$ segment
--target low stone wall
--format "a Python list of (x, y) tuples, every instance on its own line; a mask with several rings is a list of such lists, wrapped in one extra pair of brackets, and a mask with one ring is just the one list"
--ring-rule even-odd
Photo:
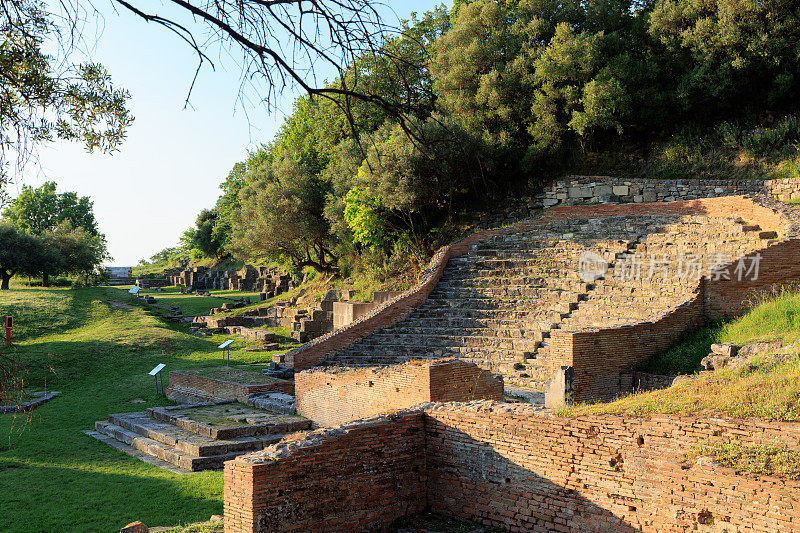
[(196, 374), (189, 371), (170, 371), (168, 387), (165, 391), (167, 398), (180, 401), (182, 393), (187, 390), (198, 392), (214, 399), (245, 401), (251, 393), (272, 391), (293, 395), (294, 391), (293, 382), (288, 380), (279, 380), (269, 383), (244, 384)]
[(797, 503), (800, 498), (800, 482), (742, 473), (717, 465), (712, 459), (693, 457), (692, 446), (708, 440), (752, 445), (782, 445), (795, 450), (800, 449), (800, 423), (658, 415), (645, 419), (599, 416), (560, 418), (529, 405), (476, 402), (468, 404), (425, 404), (420, 411), (358, 422), (339, 428), (314, 432), (303, 438), (226, 462), (224, 475), (225, 533), (297, 531), (377, 530), (399, 517), (428, 507), (432, 511), (513, 531), (675, 532), (680, 531), (800, 531)]
[(503, 380), (474, 364), (455, 359), (416, 361), (395, 365), (369, 368), (365, 369), (345, 367), (311, 369), (294, 375), (297, 412), (322, 426), (336, 426), (350, 421), (410, 407), (419, 403), (435, 401), (469, 401), (483, 399), (503, 401)]
[(746, 194), (763, 193), (782, 201), (800, 199), (800, 178), (789, 178), (770, 180), (715, 180), (693, 179), (635, 179), (604, 176), (572, 176), (565, 179), (555, 181), (546, 187), (543, 193), (534, 198), (546, 208), (561, 204), (567, 205), (622, 202), (646, 203), (651, 202), (665, 202)]
[(224, 517), (226, 533), (271, 533), (283, 531), (319, 532), (364, 531), (377, 531), (404, 515), (419, 513), (425, 509), (425, 451), (422, 414), (418, 412), (394, 417), (374, 420), (331, 430), (318, 430), (291, 441), (271, 446), (261, 452), (244, 456), (225, 463), (224, 480)]

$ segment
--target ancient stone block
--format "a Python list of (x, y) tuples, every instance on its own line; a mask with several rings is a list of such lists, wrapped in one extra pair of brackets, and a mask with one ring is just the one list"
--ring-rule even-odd
[(572, 401), (574, 394), (574, 371), (573, 367), (565, 366), (561, 366), (547, 383), (545, 391), (545, 406), (551, 408), (556, 407), (567, 402)]
[(629, 186), (625, 185), (620, 186), (616, 185), (612, 187), (613, 194), (617, 195), (618, 196), (627, 196), (629, 193)]

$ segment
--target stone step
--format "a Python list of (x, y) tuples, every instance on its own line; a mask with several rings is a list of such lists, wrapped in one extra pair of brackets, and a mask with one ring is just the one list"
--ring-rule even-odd
[(165, 391), (166, 398), (179, 403), (192, 404), (212, 402), (217, 398), (203, 390), (184, 387), (177, 385), (169, 384)]
[(109, 422), (98, 422), (94, 425), (97, 431), (148, 455), (179, 467), (184, 470), (192, 472), (201, 470), (222, 468), (225, 462), (242, 454), (244, 452), (234, 452), (203, 457), (182, 452), (176, 448), (141, 435)]
[(432, 348), (453, 347), (473, 347), (496, 348), (506, 350), (535, 351), (541, 343), (541, 340), (522, 338), (515, 339), (492, 336), (462, 335), (452, 335), (440, 333), (430, 334), (416, 334), (409, 331), (401, 335), (390, 333), (373, 333), (370, 337), (371, 346), (394, 344), (402, 340), (402, 345)]
[(420, 335), (440, 335), (505, 339), (526, 339), (540, 341), (549, 336), (550, 327), (543, 329), (504, 328), (451, 326), (440, 321), (430, 321), (423, 326), (419, 325), (420, 319), (414, 321), (376, 330), (375, 334), (399, 336), (407, 334)]
[(485, 290), (494, 288), (515, 289), (540, 289), (557, 290), (580, 293), (584, 293), (589, 289), (589, 284), (577, 280), (542, 276), (516, 276), (512, 277), (498, 276), (486, 277), (467, 277), (457, 280), (453, 279), (441, 280), (436, 286), (435, 291), (446, 289), (481, 289)]
[(406, 320), (416, 320), (421, 318), (450, 319), (487, 319), (526, 322), (536, 321), (557, 323), (570, 314), (569, 310), (565, 311), (545, 309), (520, 310), (512, 309), (505, 310), (493, 309), (482, 309), (442, 306), (425, 306), (416, 309)]
[(224, 440), (234, 441), (237, 437), (257, 437), (268, 434), (280, 434), (309, 429), (311, 425), (311, 421), (301, 417), (267, 412), (250, 412), (245, 415), (237, 414), (225, 415), (225, 417), (235, 416), (238, 421), (235, 425), (219, 426), (215, 424), (196, 421), (184, 414), (187, 409), (230, 405), (236, 412), (235, 402), (230, 401), (212, 404), (201, 404), (184, 406), (148, 408), (146, 414), (152, 419), (172, 425), (182, 430), (203, 437), (208, 437), (219, 441)]
[(439, 310), (467, 310), (521, 312), (549, 312), (568, 313), (575, 308), (580, 298), (578, 294), (572, 294), (563, 298), (554, 299), (496, 298), (458, 298), (454, 297), (444, 298), (430, 298), (421, 306), (415, 310), (417, 316), (422, 313)]
[(468, 357), (499, 361), (522, 361), (535, 355), (530, 351), (497, 348), (456, 346), (440, 347), (434, 347), (398, 344), (369, 344), (367, 338), (359, 343), (343, 351), (338, 355), (347, 358), (352, 357), (369, 359), (398, 357), (404, 360), (411, 358), (421, 358), (426, 359), (448, 357), (452, 356), (462, 358)]
[(451, 299), (458, 300), (489, 300), (503, 302), (507, 300), (516, 301), (520, 299), (529, 300), (554, 301), (561, 300), (576, 301), (582, 298), (586, 294), (558, 289), (535, 287), (511, 286), (501, 286), (497, 287), (436, 287), (429, 296), (429, 300)]
[(266, 392), (262, 393), (251, 393), (245, 403), (257, 408), (279, 413), (292, 414), (296, 413), (294, 396), (287, 394), (275, 392)]
[(149, 439), (171, 448), (182, 454), (198, 457), (206, 457), (223, 455), (235, 452), (242, 453), (260, 449), (279, 440), (285, 433), (265, 434), (257, 436), (242, 437), (220, 440), (196, 434), (171, 424), (152, 419), (144, 412), (115, 414), (109, 416), (108, 423), (121, 427), (130, 432)]
[(474, 265), (463, 265), (455, 267), (448, 266), (439, 281), (446, 283), (453, 281), (458, 281), (472, 279), (488, 278), (493, 279), (498, 278), (507, 279), (524, 276), (531, 276), (542, 277), (553, 280), (566, 279), (573, 280), (578, 278), (578, 272), (574, 265), (570, 264), (568, 268), (554, 267), (549, 267), (534, 264), (525, 266), (511, 267), (484, 268)]

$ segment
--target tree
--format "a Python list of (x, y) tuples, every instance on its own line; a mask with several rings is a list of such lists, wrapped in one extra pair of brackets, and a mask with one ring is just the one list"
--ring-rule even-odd
[(194, 246), (207, 256), (212, 257), (220, 257), (223, 252), (223, 243), (214, 232), (214, 228), (218, 218), (216, 210), (203, 209), (196, 219), (196, 229), (194, 235)]
[(97, 223), (93, 211), (93, 204), (87, 196), (80, 197), (74, 192), (56, 193), (56, 182), (49, 181), (35, 189), (29, 186), (24, 186), (19, 196), (11, 201), (10, 205), (1, 213), (3, 218), (22, 230), (36, 235), (40, 235), (49, 230), (53, 230), (67, 220), (74, 227), (80, 227), (94, 235), (99, 235)]
[(97, 63), (70, 63), (67, 58), (46, 53), (42, 48), (47, 41), (61, 42), (62, 49), (67, 50), (72, 42), (68, 33), (76, 30), (67, 23), (61, 28), (56, 21), (65, 22), (46, 9), (45, 4), (34, 0), (4, 0), (0, 32), (2, 43), (0, 47), (0, 193), (9, 177), (9, 166), (15, 161), (19, 169), (39, 144), (56, 138), (82, 142), (88, 151), (113, 152), (123, 140), (127, 129), (133, 120), (126, 107), (129, 93), (115, 87), (105, 69)]
[(46, 246), (51, 252), (51, 256), (43, 266), (41, 271), (49, 275), (67, 274), (78, 275), (85, 275), (97, 270), (101, 263), (109, 258), (104, 240), (101, 235), (95, 235), (81, 227), (73, 227), (69, 221), (64, 221), (56, 228), (43, 234), (42, 239)]
[(45, 263), (53, 257), (40, 237), (28, 234), (9, 224), (3, 222), (0, 226), (0, 290), (9, 290), (10, 279), (17, 273), (32, 274), (40, 272)]
[[(106, 257), (105, 237), (99, 233), (91, 200), (87, 197), (80, 197), (74, 192), (56, 193), (56, 183), (48, 181), (38, 188), (24, 186), (20, 195), (11, 202), (10, 206), (3, 211), (2, 218), (21, 230), (36, 236), (59, 233), (64, 234), (79, 229), (97, 241), (99, 256)], [(72, 271), (60, 258), (51, 254), (49, 261), (43, 261), (41, 273), (43, 286), (48, 286), (50, 274), (68, 273)], [(60, 242), (51, 238), (48, 242), (54, 246)]]
[(333, 243), (328, 224), (323, 214), (326, 195), (330, 190), (329, 185), (290, 159), (286, 158), (272, 163), (266, 162), (260, 167), (248, 173), (248, 182), (241, 192), (241, 211), (234, 232), (234, 250), (240, 254), (265, 256), (277, 260), (290, 260), (297, 271), (309, 265), (322, 273), (336, 271), (336, 257), (331, 250)]

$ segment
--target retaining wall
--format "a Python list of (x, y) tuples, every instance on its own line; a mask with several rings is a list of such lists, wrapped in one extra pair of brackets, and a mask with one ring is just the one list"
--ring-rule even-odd
[(553, 417), (529, 405), (476, 402), (468, 404), (425, 404), (423, 410), (355, 423), (340, 428), (313, 433), (293, 443), (274, 445), (261, 452), (242, 456), (225, 464), (225, 532), (378, 530), (396, 518), (428, 507), (433, 511), (514, 531), (664, 532), (677, 531), (800, 531), (800, 482), (741, 473), (692, 454), (693, 445), (710, 440), (751, 445), (782, 445), (794, 450), (800, 449), (800, 423), (657, 415), (645, 420), (602, 415), (569, 419)]
[(556, 180), (549, 185), (534, 199), (546, 208), (562, 204), (567, 205), (618, 202), (646, 203), (651, 202), (665, 202), (734, 195), (763, 193), (781, 201), (800, 199), (800, 178), (789, 178), (769, 180), (643, 179), (630, 179), (605, 176), (574, 176), (561, 180)]

